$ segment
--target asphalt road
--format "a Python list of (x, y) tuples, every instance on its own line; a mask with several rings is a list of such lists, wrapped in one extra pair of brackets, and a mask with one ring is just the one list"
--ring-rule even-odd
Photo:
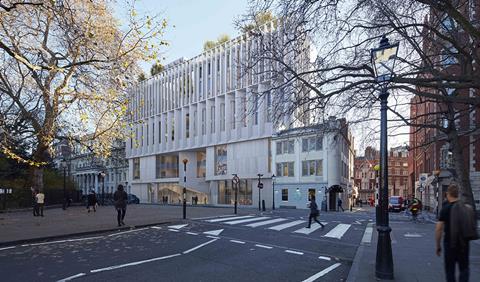
[(372, 215), (361, 213), (322, 213), (320, 220), (326, 223), (324, 230), (314, 224), (311, 229), (305, 229), (307, 219), (305, 210), (278, 210), (273, 213), (243, 215), (234, 218), (230, 215), (187, 220), (165, 225), (86, 237), (15, 246), (0, 249), (1, 281), (58, 281), (62, 279), (80, 281), (346, 281), (356, 250), (364, 235), (366, 226)]

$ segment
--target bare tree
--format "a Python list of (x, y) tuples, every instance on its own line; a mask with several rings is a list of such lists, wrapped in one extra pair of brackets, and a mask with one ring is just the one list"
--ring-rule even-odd
[[(249, 34), (255, 41), (248, 64), (244, 66), (245, 73), (252, 73), (269, 77), (274, 81), (264, 93), (275, 91), (275, 99), (280, 102), (275, 110), (287, 116), (292, 114), (300, 118), (304, 123), (322, 121), (328, 115), (347, 117), (351, 124), (377, 120), (372, 114), (378, 110), (378, 87), (370, 61), (370, 49), (377, 47), (382, 36), (387, 35), (391, 41), (399, 42), (401, 47), (394, 75), (387, 86), (390, 93), (390, 110), (394, 126), (409, 126), (417, 130), (432, 129), (432, 137), (424, 140), (417, 146), (423, 146), (440, 141), (449, 143), (453, 154), (455, 168), (464, 198), (474, 205), (471, 186), (464, 161), (465, 136), (468, 142), (480, 142), (478, 136), (480, 123), (472, 121), (474, 113), (480, 112), (480, 72), (478, 67), (480, 52), (480, 9), (478, 1), (468, 0), (450, 1), (408, 0), (404, 1), (380, 0), (347, 0), (343, 1), (329, 0), (308, 1), (296, 0), (269, 0), (265, 1), (251, 1), (248, 13), (237, 22), (240, 28), (254, 24), (260, 13), (272, 12), (277, 17), (269, 23), (252, 27)], [(436, 107), (414, 117), (409, 116), (409, 109), (429, 102)]]
[(164, 43), (160, 38), (166, 25), (165, 21), (156, 17), (138, 16), (133, 5), (128, 7), (129, 19), (123, 28), (111, 12), (113, 8), (110, 1), (66, 0), (62, 1), (31, 1), (42, 5), (6, 1), (0, 10), (0, 108), (1, 126), (8, 130), (7, 134), (23, 141), (28, 148), (29, 155), (25, 157), (16, 155), (14, 150), (5, 142), (0, 143), (3, 154), (32, 166), (33, 186), (43, 189), (43, 168), (55, 153), (52, 145), (59, 140), (66, 139), (73, 142), (80, 142), (100, 154), (107, 154), (112, 141), (118, 138), (122, 139), (125, 131), (124, 117), (127, 113), (127, 96), (126, 89), (136, 81), (136, 74), (139, 69), (137, 61), (155, 59), (159, 48)]

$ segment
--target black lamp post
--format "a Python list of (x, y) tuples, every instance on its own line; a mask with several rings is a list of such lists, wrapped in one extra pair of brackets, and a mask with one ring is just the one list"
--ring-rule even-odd
[(99, 175), (102, 179), (102, 197), (101, 195), (102, 201), (102, 207), (104, 204), (104, 191), (105, 177), (106, 175), (104, 171), (103, 171), (99, 173)]
[(60, 161), (61, 166), (63, 169), (63, 198), (62, 209), (65, 210), (66, 210), (67, 203), (66, 190), (66, 174), (67, 162), (65, 158), (62, 158), (61, 163)]
[(188, 159), (184, 159), (183, 161), (184, 167), (184, 179), (183, 196), (183, 219), (186, 219), (186, 169), (188, 161)]
[(237, 202), (238, 194), (238, 187), (240, 180), (237, 174), (232, 174), (233, 176), (232, 183), (234, 191), (234, 214), (237, 214), (237, 210), (238, 200)]
[(275, 179), (276, 177), (274, 173), (272, 176), (272, 210), (275, 210)]
[(388, 155), (387, 140), (387, 101), (389, 94), (387, 91), (387, 85), (392, 77), (399, 45), (398, 43), (390, 44), (386, 36), (382, 36), (379, 47), (371, 50), (371, 58), (374, 69), (376, 81), (380, 85), (381, 117), (380, 164), (380, 176), (379, 203), (380, 209), (377, 229), (378, 233), (375, 274), (378, 279), (393, 279), (393, 262), (390, 233), (388, 209), (388, 164), (387, 159)]
[(263, 187), (263, 183), (261, 183), (261, 177), (264, 175), (262, 174), (257, 174), (258, 176), (258, 186), (257, 184), (258, 190), (258, 203), (259, 211), (261, 211), (261, 190)]

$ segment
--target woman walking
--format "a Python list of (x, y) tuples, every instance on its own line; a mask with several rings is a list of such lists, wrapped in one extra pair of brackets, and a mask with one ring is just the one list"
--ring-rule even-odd
[(124, 220), (126, 212), (127, 201), (128, 197), (127, 193), (124, 190), (123, 185), (119, 184), (121, 185), (118, 185), (117, 190), (114, 194), (114, 197), (115, 207), (117, 211), (117, 219), (118, 225), (119, 227), (123, 225), (125, 225)]
[(313, 218), (315, 222), (316, 222), (321, 225), (322, 228), (324, 228), (324, 225), (320, 222), (318, 221), (317, 217), (319, 216), (319, 212), (318, 207), (315, 201), (315, 196), (312, 195), (310, 198), (310, 211), (309, 220), (307, 228), (310, 228), (312, 219)]

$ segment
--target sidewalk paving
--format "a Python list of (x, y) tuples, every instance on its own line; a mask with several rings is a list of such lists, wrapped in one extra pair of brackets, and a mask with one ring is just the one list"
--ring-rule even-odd
[[(435, 251), (434, 224), (430, 222), (426, 223), (416, 223), (409, 221), (390, 220), (390, 226), (392, 229), (391, 235), (394, 270), (394, 281), (439, 281), (445, 281), (445, 277), (443, 263), (443, 255), (437, 258)], [(377, 231), (373, 223), (373, 237), (370, 244), (362, 244), (358, 249), (347, 281), (352, 281), (369, 282), (377, 280), (375, 277), (375, 266), (377, 242)], [(470, 242), (470, 281), (480, 281), (480, 240)]]
[[(75, 235), (130, 228), (142, 226), (166, 223), (181, 220), (183, 215), (182, 206), (141, 205), (128, 205), (125, 220), (126, 226), (121, 228), (117, 226), (116, 218), (117, 214), (113, 206), (100, 206), (96, 212), (87, 213), (85, 207), (71, 207), (66, 210), (58, 209), (48, 209), (44, 211), (44, 217), (34, 217), (31, 211), (7, 213), (0, 214), (0, 245), (8, 245), (25, 241), (40, 240), (48, 238), (65, 237)], [(187, 206), (187, 219), (192, 218), (216, 216), (220, 215), (233, 214), (233, 208), (226, 208), (194, 206)], [(255, 209), (239, 209), (239, 214), (252, 213)]]

